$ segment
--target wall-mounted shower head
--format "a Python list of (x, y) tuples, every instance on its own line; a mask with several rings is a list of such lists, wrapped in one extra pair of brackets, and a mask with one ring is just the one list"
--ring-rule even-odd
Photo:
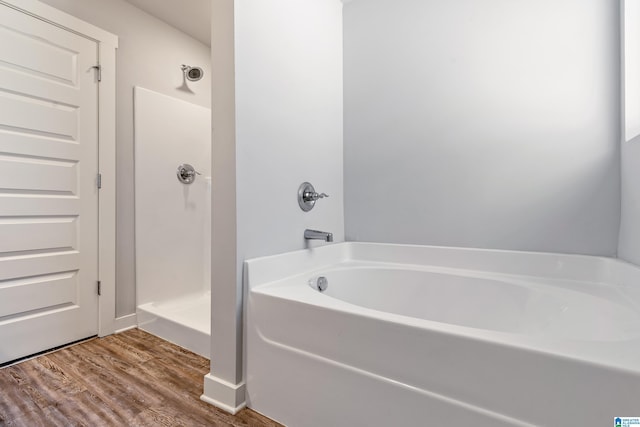
[(200, 80), (203, 76), (204, 73), (201, 67), (194, 67), (182, 64), (181, 68), (182, 70), (186, 79), (190, 81), (196, 81)]

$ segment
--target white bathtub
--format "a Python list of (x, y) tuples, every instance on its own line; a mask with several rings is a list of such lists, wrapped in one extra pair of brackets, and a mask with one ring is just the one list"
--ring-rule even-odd
[[(245, 265), (245, 280), (249, 291), (247, 309), (247, 405), (291, 427), (318, 426), (428, 426), (435, 425), (506, 426), (521, 425), (552, 426), (610, 426), (615, 416), (640, 416), (640, 268), (608, 258), (569, 255), (362, 243), (346, 243), (247, 261)], [(322, 293), (310, 286), (321, 276), (328, 278), (328, 289)]]

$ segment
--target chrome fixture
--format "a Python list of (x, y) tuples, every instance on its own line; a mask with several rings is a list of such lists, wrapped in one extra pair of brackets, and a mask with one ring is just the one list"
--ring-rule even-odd
[(306, 229), (304, 232), (304, 238), (308, 240), (323, 240), (327, 242), (333, 242), (333, 234), (329, 232), (318, 231), (316, 230)]
[(307, 182), (303, 182), (299, 187), (298, 192), (298, 202), (301, 209), (306, 212), (311, 210), (314, 206), (316, 201), (329, 196), (324, 193), (317, 193), (314, 188), (313, 185)]
[(194, 67), (183, 64), (182, 64), (181, 68), (184, 74), (184, 76), (187, 80), (192, 81), (196, 81), (200, 80), (203, 76), (204, 73), (201, 67)]
[(179, 166), (178, 167), (176, 172), (178, 180), (182, 183), (186, 184), (190, 184), (194, 182), (197, 175), (201, 175), (201, 173), (195, 170), (193, 166), (186, 163)]
[(322, 276), (319, 277), (310, 279), (308, 283), (312, 288), (312, 289), (316, 290), (320, 292), (324, 292), (328, 287), (328, 281), (326, 277)]

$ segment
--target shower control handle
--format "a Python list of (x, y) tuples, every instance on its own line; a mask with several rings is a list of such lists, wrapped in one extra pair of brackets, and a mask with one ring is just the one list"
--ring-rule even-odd
[(317, 200), (329, 197), (326, 193), (317, 193), (312, 185), (308, 182), (304, 182), (299, 186), (298, 191), (298, 202), (299, 206), (303, 211), (307, 212), (311, 210), (314, 206)]
[(326, 193), (319, 193), (321, 194), (314, 192), (305, 192), (303, 195), (303, 200), (306, 201), (315, 201), (322, 198), (329, 197)]
[(201, 173), (195, 170), (195, 168), (191, 165), (186, 163), (179, 166), (176, 173), (178, 180), (182, 183), (186, 184), (190, 184), (194, 182), (196, 175), (201, 175)]

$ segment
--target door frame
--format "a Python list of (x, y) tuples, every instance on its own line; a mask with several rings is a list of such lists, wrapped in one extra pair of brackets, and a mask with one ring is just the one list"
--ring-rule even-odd
[(11, 8), (96, 42), (98, 46), (98, 59), (102, 78), (98, 86), (98, 170), (101, 175), (101, 188), (98, 193), (98, 279), (101, 284), (101, 292), (98, 305), (98, 336), (112, 335), (116, 329), (115, 305), (116, 255), (116, 50), (118, 46), (118, 37), (93, 25), (36, 0), (0, 0), (0, 4)]

